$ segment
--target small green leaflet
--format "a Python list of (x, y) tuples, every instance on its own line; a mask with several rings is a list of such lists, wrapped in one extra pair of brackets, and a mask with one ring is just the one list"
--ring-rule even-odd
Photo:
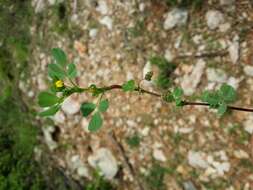
[(51, 93), (47, 92), (41, 92), (38, 97), (38, 104), (42, 107), (49, 107), (59, 102), (60, 100), (57, 96)]
[(176, 104), (176, 106), (182, 106), (182, 97), (183, 93), (184, 93), (182, 88), (178, 87), (176, 87), (173, 91), (173, 93), (172, 94)]
[(51, 51), (52, 55), (54, 58), (57, 64), (61, 65), (63, 68), (67, 63), (67, 57), (65, 53), (62, 49), (58, 48), (53, 48)]
[(223, 103), (220, 104), (217, 111), (219, 112), (217, 112), (219, 116), (220, 116), (224, 115), (227, 110), (227, 104), (223, 102)]
[(106, 112), (109, 106), (109, 102), (106, 98), (105, 100), (103, 100), (99, 103), (99, 107), (98, 108), (100, 112)]
[(213, 92), (205, 91), (204, 92), (201, 97), (201, 100), (208, 103), (210, 106), (210, 107), (214, 107), (213, 108), (218, 106), (219, 102), (221, 101), (220, 98), (220, 97), (217, 92)]
[(123, 91), (127, 92), (128, 91), (134, 91), (136, 87), (135, 86), (135, 81), (134, 80), (130, 80), (128, 81), (122, 85), (122, 87)]
[(232, 86), (225, 84), (223, 84), (220, 89), (218, 93), (219, 93), (220, 96), (225, 102), (230, 103), (234, 102), (236, 99), (236, 92)]
[(75, 78), (77, 76), (77, 72), (75, 64), (71, 63), (72, 64), (68, 64), (67, 67), (67, 76), (70, 78)]
[(55, 78), (55, 77), (59, 79), (64, 79), (66, 75), (64, 69), (63, 71), (62, 67), (56, 64), (49, 64), (48, 67), (48, 74), (51, 78)]
[(44, 117), (55, 115), (60, 108), (60, 105), (55, 105), (39, 113), (39, 116)]
[(81, 106), (81, 111), (83, 116), (86, 117), (88, 116), (95, 110), (96, 106), (95, 104), (91, 103), (83, 103)]
[(173, 92), (173, 95), (175, 99), (180, 98), (181, 98), (181, 97), (183, 94), (183, 89), (178, 87), (176, 87)]
[(100, 113), (99, 112), (95, 112), (95, 113), (92, 117), (90, 122), (88, 126), (88, 130), (92, 132), (96, 132), (98, 130), (102, 127), (103, 121)]

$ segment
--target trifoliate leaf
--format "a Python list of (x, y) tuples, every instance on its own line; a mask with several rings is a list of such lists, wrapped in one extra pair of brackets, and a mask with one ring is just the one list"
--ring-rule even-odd
[(39, 113), (39, 116), (44, 117), (51, 116), (55, 115), (60, 108), (60, 105), (55, 105)]
[(95, 104), (91, 103), (84, 103), (81, 105), (81, 109), (80, 107), (83, 116), (86, 117), (89, 115), (95, 110), (96, 106)]
[(220, 96), (225, 102), (230, 103), (234, 102), (236, 99), (236, 92), (232, 86), (225, 84), (223, 84), (220, 89), (218, 93), (219, 93)]
[(219, 94), (216, 92), (212, 92), (206, 91), (202, 94), (201, 99), (202, 101), (207, 102), (210, 106), (211, 107), (217, 107), (218, 105), (221, 101)]
[(66, 75), (64, 70), (57, 64), (49, 64), (48, 67), (48, 74), (51, 78), (55, 79), (56, 78), (60, 79), (64, 79)]
[(136, 87), (135, 86), (135, 81), (134, 80), (130, 80), (128, 81), (122, 85), (122, 87), (123, 91), (127, 92), (128, 91), (134, 91)]
[(67, 76), (70, 78), (75, 78), (77, 76), (77, 72), (75, 64), (71, 63), (72, 64), (68, 64), (67, 67)]
[(92, 117), (90, 122), (88, 126), (88, 130), (92, 132), (95, 132), (102, 127), (102, 125), (103, 121), (100, 113), (98, 112), (96, 112)]
[(106, 98), (104, 101), (103, 99), (100, 103), (98, 108), (100, 112), (106, 112), (109, 106), (109, 102)]
[(38, 104), (42, 107), (49, 107), (59, 102), (60, 99), (54, 94), (47, 92), (41, 92), (38, 97)]
[(67, 57), (65, 53), (62, 49), (58, 48), (53, 48), (51, 52), (57, 64), (58, 64), (63, 67), (67, 64)]

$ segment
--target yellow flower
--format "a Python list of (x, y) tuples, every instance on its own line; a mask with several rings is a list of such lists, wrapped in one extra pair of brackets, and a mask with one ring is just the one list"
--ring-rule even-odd
[(55, 86), (58, 88), (60, 88), (64, 86), (64, 84), (62, 80), (58, 80), (55, 82)]

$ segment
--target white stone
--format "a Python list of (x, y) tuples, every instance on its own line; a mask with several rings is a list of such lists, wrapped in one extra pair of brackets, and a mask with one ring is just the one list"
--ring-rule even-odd
[(198, 61), (194, 67), (192, 73), (189, 75), (185, 75), (182, 80), (181, 85), (184, 90), (185, 95), (189, 96), (193, 94), (194, 93), (196, 88), (200, 81), (204, 71), (206, 63), (202, 60), (198, 60)]
[(204, 168), (204, 169), (208, 167), (209, 165), (205, 159), (206, 156), (205, 153), (201, 152), (189, 151), (188, 154), (188, 162), (192, 167), (199, 168)]
[(105, 26), (110, 30), (112, 30), (113, 26), (113, 21), (111, 17), (107, 16), (106, 16), (104, 17), (100, 20), (100, 23)]
[(79, 112), (80, 106), (79, 101), (78, 103), (75, 99), (74, 101), (71, 97), (69, 97), (63, 102), (62, 106), (62, 110), (67, 114), (71, 115), (75, 114)]
[(167, 14), (165, 19), (164, 24), (163, 26), (165, 30), (168, 30), (173, 28), (177, 26), (181, 26), (186, 24), (188, 18), (188, 14), (187, 10), (185, 10), (176, 8), (174, 9), (168, 13)]
[(52, 134), (55, 130), (56, 129), (52, 126), (46, 126), (48, 127), (43, 127), (42, 129), (45, 140), (46, 143), (51, 151), (57, 148), (58, 146), (57, 142), (54, 141), (52, 137)]
[(224, 22), (224, 18), (223, 14), (219, 11), (215, 10), (209, 10), (206, 14), (206, 18), (207, 24), (209, 28), (209, 29), (213, 30), (219, 27), (219, 25), (223, 23)]
[(58, 111), (54, 116), (53, 118), (56, 123), (64, 123), (65, 122), (65, 118), (64, 114), (60, 111)]
[(51, 5), (55, 5), (57, 3), (61, 3), (65, 1), (63, 0), (48, 0), (49, 4)]
[(87, 118), (82, 118), (81, 123), (82, 128), (88, 133), (90, 132), (88, 129), (89, 122)]
[(98, 0), (98, 5), (96, 9), (96, 10), (102, 14), (102, 15), (106, 15), (108, 12), (108, 7), (106, 1), (102, 0), (100, 0), (99, 2)]
[(251, 115), (250, 114), (246, 121), (244, 121), (243, 126), (245, 130), (246, 131), (251, 134), (253, 134), (253, 116)]
[(238, 89), (239, 85), (239, 84), (243, 79), (243, 75), (241, 78), (229, 77), (227, 81), (227, 84), (231, 85), (234, 89)]
[(192, 133), (191, 132), (195, 129), (191, 127), (181, 127), (177, 129), (178, 131), (177, 132), (184, 134)]
[(145, 128), (141, 130), (141, 135), (145, 137), (146, 135), (147, 137), (150, 131), (150, 128), (149, 127), (145, 127)]
[(218, 163), (215, 167), (218, 174), (218, 175), (223, 176), (225, 172), (229, 172), (230, 168), (230, 163), (228, 162), (224, 162), (222, 163)]
[(165, 58), (168, 62), (172, 62), (174, 58), (174, 56), (172, 52), (168, 49), (166, 49), (164, 57), (165, 57)]
[(249, 158), (249, 154), (243, 150), (236, 150), (233, 152), (235, 157), (239, 159), (248, 159)]
[(111, 151), (105, 148), (100, 148), (95, 151), (94, 154), (89, 156), (88, 158), (88, 162), (93, 168), (98, 169), (99, 169), (106, 179), (113, 179), (116, 174), (117, 174), (118, 168), (117, 162), (115, 158), (112, 154)]
[(247, 66), (244, 66), (243, 70), (245, 74), (251, 77), (253, 77), (253, 66), (245, 65)]
[(139, 7), (140, 12), (143, 12), (144, 11), (146, 6), (145, 7), (145, 3), (141, 3), (140, 2)]
[(206, 71), (208, 81), (212, 82), (225, 83), (227, 80), (227, 75), (223, 70), (214, 68), (208, 68)]
[(231, 60), (233, 64), (237, 63), (239, 59), (240, 53), (240, 48), (239, 41), (237, 40), (234, 41), (229, 43), (229, 47), (228, 50), (230, 57)]
[(94, 28), (92, 29), (90, 29), (89, 32), (89, 37), (91, 38), (95, 38), (97, 36), (98, 30), (99, 29)]
[(231, 27), (231, 24), (229, 23), (226, 23), (219, 25), (219, 28), (220, 32), (224, 32), (224, 33), (228, 31)]
[(158, 161), (165, 162), (166, 160), (166, 158), (162, 150), (158, 149), (154, 149), (153, 151), (153, 155), (154, 159), (156, 159)]
[(193, 36), (193, 39), (192, 39), (195, 44), (199, 45), (203, 37), (201, 36), (203, 35), (197, 35)]
[(77, 174), (81, 177), (85, 177), (89, 178), (90, 177), (88, 168), (84, 166), (81, 166), (77, 168)]

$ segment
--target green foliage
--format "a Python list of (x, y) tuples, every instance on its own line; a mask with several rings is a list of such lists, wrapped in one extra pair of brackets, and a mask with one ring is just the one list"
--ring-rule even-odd
[(60, 109), (60, 105), (55, 105), (51, 107), (46, 109), (46, 110), (43, 111), (39, 113), (39, 116), (44, 117), (52, 116), (56, 114), (59, 110)]
[(227, 107), (229, 103), (233, 103), (236, 99), (236, 92), (232, 86), (225, 84), (223, 84), (218, 91), (207, 91), (203, 92), (202, 97), (201, 95), (201, 100), (208, 103), (210, 106), (210, 108), (214, 108), (218, 110), (217, 114), (221, 116), (225, 114), (227, 110)]
[(83, 103), (81, 106), (81, 111), (83, 116), (86, 117), (88, 116), (95, 110), (96, 106), (95, 104), (91, 103)]
[(135, 148), (139, 146), (141, 141), (141, 139), (138, 134), (134, 134), (133, 136), (127, 138), (126, 141), (128, 145), (132, 148)]
[(54, 94), (53, 94), (49, 92), (41, 92), (38, 97), (38, 104), (42, 107), (49, 107), (53, 105), (54, 105), (59, 102), (60, 99)]
[(135, 86), (135, 81), (134, 80), (130, 80), (128, 81), (122, 85), (122, 87), (123, 91), (127, 92), (128, 91), (134, 91), (136, 87)]
[(77, 72), (75, 64), (71, 63), (72, 64), (68, 64), (67, 69), (67, 76), (70, 78), (75, 78), (77, 76)]
[(62, 65), (54, 64), (49, 64), (48, 67), (48, 75), (53, 79), (64, 79), (66, 76), (66, 74), (64, 70), (61, 66)]
[(103, 121), (100, 113), (99, 112), (95, 112), (92, 117), (90, 122), (89, 123), (88, 127), (89, 131), (94, 132), (95, 132), (102, 127)]
[(166, 186), (164, 182), (164, 180), (165, 174), (169, 172), (168, 169), (165, 168), (156, 163), (155, 163), (150, 170), (148, 176), (146, 176), (145, 180), (147, 184), (150, 188), (152, 190), (158, 190), (156, 189), (162, 190), (166, 190)]
[(99, 103), (99, 107), (98, 108), (100, 112), (106, 112), (109, 107), (109, 102), (106, 98), (105, 100), (103, 100)]
[(171, 75), (175, 69), (176, 67), (176, 65), (167, 61), (164, 57), (156, 56), (152, 56), (154, 57), (151, 57), (149, 61), (150, 61), (151, 64), (156, 65), (159, 69), (159, 73), (157, 78), (156, 81), (157, 86), (161, 88), (162, 89), (168, 89), (172, 84)]
[(175, 102), (176, 106), (183, 106), (183, 102), (182, 98), (183, 94), (184, 93), (182, 88), (178, 87), (175, 87), (173, 91), (172, 92), (168, 91), (163, 97), (163, 99), (167, 102)]
[(56, 63), (63, 67), (66, 66), (67, 62), (67, 57), (65, 53), (62, 49), (58, 48), (53, 48), (51, 51), (53, 57)]

